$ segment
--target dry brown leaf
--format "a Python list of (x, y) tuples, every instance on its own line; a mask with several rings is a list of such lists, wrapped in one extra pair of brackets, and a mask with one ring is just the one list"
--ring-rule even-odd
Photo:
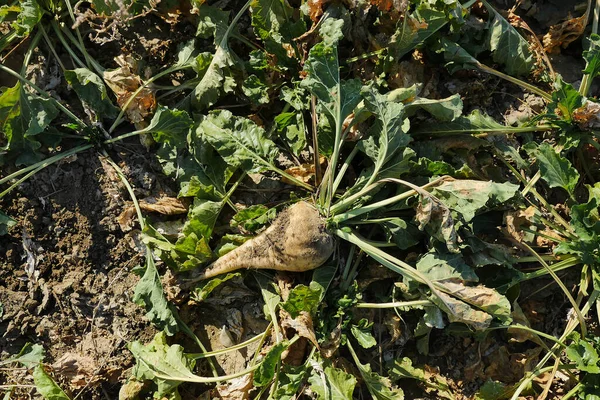
[[(140, 201), (139, 205), (142, 210), (149, 212), (154, 212), (169, 216), (174, 215), (185, 214), (188, 210), (187, 205), (183, 203), (180, 199), (169, 197), (164, 197), (156, 198), (151, 196)], [(133, 227), (135, 222), (134, 219), (136, 212), (135, 207), (132, 205), (123, 211), (118, 217), (117, 221), (124, 232), (130, 231)]]
[[(315, 165), (313, 164), (306, 163), (299, 166), (291, 167), (285, 170), (286, 173), (303, 182), (309, 184), (314, 183), (315, 179)], [(321, 169), (324, 170), (327, 166), (325, 157), (321, 156), (319, 162), (320, 160)], [(297, 185), (295, 182), (283, 176), (282, 182), (292, 185)]]
[[(103, 73), (103, 77), (106, 83), (114, 93), (117, 99), (119, 106), (123, 109), (135, 91), (139, 89), (143, 84), (141, 78), (132, 71), (136, 71), (136, 61), (131, 55), (120, 55), (114, 59), (120, 67), (114, 70), (108, 70)], [(131, 102), (126, 110), (126, 114), (129, 121), (135, 124), (143, 122), (145, 118), (152, 114), (157, 105), (155, 95), (151, 89), (144, 87)]]
[(562, 23), (551, 26), (548, 33), (543, 37), (543, 44), (544, 48), (547, 53), (558, 54), (561, 48), (566, 48), (571, 43), (579, 38), (583, 33), (588, 19), (587, 14), (577, 18), (570, 18)]
[(253, 374), (250, 373), (238, 378), (233, 379), (229, 380), (227, 384), (218, 385), (216, 388), (219, 398), (225, 400), (245, 400), (250, 398), (249, 395), (250, 390), (254, 387), (252, 379), (253, 379)]
[(308, 14), (310, 18), (313, 22), (317, 22), (323, 13), (323, 6), (330, 0), (308, 0), (306, 4), (307, 4), (308, 10)]
[(100, 376), (96, 374), (99, 368), (94, 358), (76, 353), (71, 352), (67, 352), (52, 365), (54, 371), (58, 374), (68, 379), (71, 386), (77, 389), (82, 388), (100, 379)]
[(528, 227), (533, 224), (532, 220), (535, 213), (535, 207), (531, 206), (524, 210), (509, 211), (505, 213), (504, 218), (507, 233), (513, 238), (519, 242), (522, 242), (525, 234), (522, 229), (523, 225)]
[(587, 101), (583, 106), (574, 110), (573, 115), (573, 119), (578, 125), (581, 129), (592, 129), (600, 127), (600, 104), (591, 101)]
[(311, 315), (305, 311), (301, 311), (299, 315), (296, 318), (292, 319), (290, 315), (286, 312), (287, 316), (282, 320), (281, 325), (284, 330), (293, 329), (299, 336), (307, 339), (319, 350), (319, 346), (314, 330), (313, 321)]
[[(521, 329), (508, 327), (507, 332), (510, 337), (510, 341), (515, 342), (522, 343), (528, 340), (538, 343), (537, 337), (532, 333), (528, 331)], [(525, 326), (526, 327), (531, 327), (529, 321), (523, 312), (517, 301), (514, 301), (511, 316), (513, 320), (513, 323)]]

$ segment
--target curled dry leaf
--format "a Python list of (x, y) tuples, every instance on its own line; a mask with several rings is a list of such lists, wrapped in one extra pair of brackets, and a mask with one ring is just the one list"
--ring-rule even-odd
[[(169, 216), (174, 215), (184, 214), (188, 212), (188, 207), (180, 199), (169, 197), (164, 197), (156, 198), (151, 196), (140, 201), (139, 205), (142, 210), (149, 212), (154, 212)], [(134, 224), (134, 220), (136, 213), (135, 207), (132, 205), (122, 212), (118, 218), (118, 222), (122, 230), (126, 232), (132, 229)]]
[(578, 108), (573, 111), (573, 119), (578, 125), (582, 129), (596, 129), (600, 127), (600, 104), (591, 101), (587, 101), (582, 107)]
[(323, 6), (330, 0), (308, 0), (306, 4), (307, 4), (308, 10), (308, 14), (310, 18), (313, 22), (317, 22), (319, 19), (323, 14)]
[(587, 21), (587, 14), (577, 18), (570, 18), (563, 22), (562, 23), (551, 26), (548, 33), (543, 38), (543, 44), (544, 48), (547, 53), (556, 54), (560, 53), (560, 48), (566, 48), (571, 43), (579, 38), (583, 34)]
[[(315, 182), (315, 165), (313, 164), (306, 163), (299, 166), (290, 167), (284, 171), (291, 175), (295, 178), (305, 183), (310, 184)], [(321, 156), (319, 162), (320, 160), (321, 169), (323, 170), (327, 167), (326, 158)], [(283, 177), (282, 182), (292, 185), (298, 185), (295, 182)]]
[(531, 206), (524, 210), (507, 211), (504, 216), (504, 220), (506, 227), (506, 232), (519, 243), (523, 241), (525, 234), (522, 228), (524, 227), (528, 227), (533, 224), (532, 220), (535, 213), (535, 208)]
[(281, 326), (285, 330), (293, 329), (299, 336), (307, 339), (319, 350), (319, 346), (314, 330), (313, 321), (311, 315), (305, 311), (301, 311), (299, 315), (295, 318), (291, 318), (288, 312), (282, 311), (287, 315), (282, 319)]
[[(136, 60), (131, 56), (120, 55), (114, 59), (120, 67), (114, 70), (108, 70), (103, 73), (103, 77), (106, 83), (114, 93), (117, 99), (119, 106), (123, 109), (135, 91), (139, 89), (143, 84), (141, 78), (132, 71), (136, 71)], [(126, 114), (129, 121), (135, 124), (143, 122), (146, 117), (152, 114), (157, 104), (155, 96), (151, 89), (144, 87), (130, 103), (126, 110)]]
[(220, 399), (227, 400), (245, 400), (250, 398), (249, 394), (250, 390), (254, 387), (253, 382), (253, 374), (247, 374), (245, 375), (228, 381), (228, 383), (222, 384), (217, 386), (216, 389)]

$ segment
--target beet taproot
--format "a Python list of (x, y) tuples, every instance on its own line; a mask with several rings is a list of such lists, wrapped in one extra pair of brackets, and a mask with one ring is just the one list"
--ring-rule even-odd
[(300, 272), (314, 269), (322, 265), (333, 253), (335, 241), (333, 236), (327, 231), (326, 226), (316, 207), (304, 201), (300, 201), (279, 214), (272, 224), (264, 232), (221, 257), (206, 268), (194, 281), (202, 280), (240, 269), (269, 269), (296, 272)]

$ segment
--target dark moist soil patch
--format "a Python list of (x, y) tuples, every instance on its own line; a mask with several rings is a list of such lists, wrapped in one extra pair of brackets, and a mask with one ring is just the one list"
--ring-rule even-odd
[[(18, 225), (0, 240), (0, 300), (5, 310), (0, 320), (0, 355), (3, 360), (17, 353), (27, 341), (42, 344), (47, 354), (46, 360), (65, 382), (64, 388), (85, 388), (83, 398), (100, 398), (101, 393), (107, 393), (110, 398), (116, 398), (122, 380), (128, 376), (127, 369), (133, 365), (133, 358), (124, 346), (131, 340), (149, 341), (155, 332), (143, 315), (143, 310), (131, 301), (133, 290), (139, 278), (130, 271), (142, 260), (130, 244), (132, 237), (123, 233), (115, 221), (125, 205), (117, 182), (110, 179), (95, 152), (87, 152), (68, 162), (51, 166), (37, 174), (29, 181), (0, 203), (1, 208), (18, 220)], [(0, 373), (0, 380), (6, 384), (24, 384), (24, 374), (3, 369)], [(24, 241), (36, 261), (28, 265), (35, 270), (27, 272), (28, 261)], [(17, 398), (25, 392), (15, 392)]]

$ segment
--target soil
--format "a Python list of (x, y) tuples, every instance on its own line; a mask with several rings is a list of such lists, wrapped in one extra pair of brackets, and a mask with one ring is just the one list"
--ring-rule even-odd
[[(19, 224), (0, 240), (0, 360), (16, 355), (27, 342), (41, 343), (46, 351), (45, 363), (50, 366), (55, 377), (70, 396), (85, 399), (116, 399), (135, 361), (126, 346), (131, 341), (149, 342), (157, 332), (145, 317), (143, 309), (132, 302), (133, 290), (139, 279), (134, 270), (143, 261), (136, 230), (122, 231), (117, 218), (130, 206), (129, 197), (113, 170), (95, 151), (91, 150), (41, 171), (0, 202), (0, 209), (17, 220)], [(410, 337), (403, 331), (395, 341), (394, 356), (409, 355), (440, 370), (456, 393), (467, 399), (490, 377), (509, 383), (520, 378), (527, 367), (538, 360), (533, 346), (511, 342), (505, 334), (491, 335), (480, 341), (445, 332), (434, 333), (431, 342), (431, 356), (419, 358)], [(248, 339), (263, 332), (268, 324), (262, 311), (263, 303), (257, 290), (247, 287), (240, 278), (219, 287), (213, 297), (219, 301), (207, 300), (200, 306), (192, 302), (178, 305), (180, 316), (210, 349), (217, 350)], [(521, 92), (499, 80), (475, 74), (467, 79), (444, 77), (429, 84), (432, 91), (445, 94), (462, 93), (466, 109), (483, 108), (497, 119), (512, 123), (539, 111), (539, 98)], [(123, 48), (143, 59), (151, 68), (165, 65), (179, 42), (170, 38), (172, 28), (191, 38), (195, 32), (185, 20), (174, 28), (152, 15), (137, 22), (116, 41), (102, 47), (90, 43), (99, 62), (113, 68), (112, 60)], [(172, 183), (161, 177), (160, 168), (149, 151), (135, 138), (112, 148), (111, 155), (124, 171), (139, 197), (176, 193)], [(544, 285), (540, 279), (530, 291), (526, 285), (521, 291), (534, 293), (522, 305), (524, 313), (537, 329), (555, 335), (564, 324), (568, 304), (554, 285), (539, 292)], [(253, 355), (258, 344), (217, 359), (219, 373), (237, 372)], [(566, 53), (555, 58), (555, 67), (567, 81), (580, 78), (581, 60)], [(242, 186), (237, 200), (246, 204), (270, 202), (271, 193), (281, 189), (277, 184), (275, 189), (257, 193)], [(0, 369), (0, 384), (33, 384), (24, 369)], [(181, 391), (183, 398), (195, 398), (207, 390), (203, 385), (184, 385)], [(178, 335), (174, 340), (190, 351), (200, 351), (190, 339)], [(18, 388), (13, 392), (14, 398), (28, 398), (35, 392), (30, 388)], [(390, 325), (381, 317), (375, 329), (388, 330)], [(548, 11), (540, 25), (555, 21), (555, 15)], [(211, 371), (202, 363), (198, 373), (207, 377)], [(12, 85), (11, 80), (2, 80), (2, 85)], [(167, 270), (158, 262), (161, 275)], [(554, 398), (560, 398), (560, 392), (553, 392)], [(63, 93), (66, 102), (72, 95)], [(51, 68), (40, 64), (42, 71)]]

